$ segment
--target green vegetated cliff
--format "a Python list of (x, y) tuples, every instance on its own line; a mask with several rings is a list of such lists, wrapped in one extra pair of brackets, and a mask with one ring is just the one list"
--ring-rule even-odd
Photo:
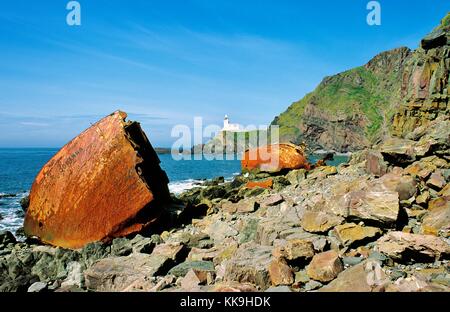
[(450, 14), (446, 15), (439, 26), (423, 39), (419, 48), (414, 51), (404, 47), (381, 53), (364, 65), (324, 79), (315, 90), (293, 104), (273, 120), (272, 125), (280, 126), (280, 141), (306, 142), (310, 148), (333, 150), (343, 152), (359, 150), (378, 142), (390, 134), (402, 136), (416, 127), (436, 118), (439, 114), (448, 114), (449, 54), (449, 44)]

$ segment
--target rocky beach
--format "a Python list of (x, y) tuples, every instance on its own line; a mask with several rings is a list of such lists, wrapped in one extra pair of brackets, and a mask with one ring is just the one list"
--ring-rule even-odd
[[(271, 146), (271, 153), (281, 159), (276, 168), (268, 167), (259, 159), (242, 162), (242, 173), (229, 181), (218, 177), (177, 195), (168, 193), (167, 178), (151, 145), (137, 123), (125, 121), (126, 114), (117, 112), (103, 119), (65, 146), (42, 170), (32, 187), (29, 202), (24, 201), (26, 241), (19, 241), (8, 231), (0, 232), (0, 292), (135, 292), (393, 292), (450, 292), (450, 116), (449, 112), (450, 14), (433, 32), (424, 38), (416, 51), (398, 49), (381, 54), (367, 65), (368, 70), (392, 73), (391, 79), (401, 78), (397, 93), (387, 100), (391, 120), (372, 133), (360, 132), (366, 125), (360, 118), (349, 126), (355, 131), (350, 134), (340, 127), (331, 135), (337, 140), (330, 142), (330, 135), (321, 136), (313, 130), (320, 126), (330, 134), (331, 123), (345, 124), (320, 113), (313, 101), (307, 105), (307, 116), (300, 125), (309, 140), (315, 140), (324, 149), (334, 148), (345, 153), (351, 147), (353, 152), (348, 162), (335, 166), (327, 165), (327, 159), (311, 165), (300, 146), (285, 143)], [(367, 77), (364, 73), (355, 80), (353, 74), (342, 78), (361, 85)]]

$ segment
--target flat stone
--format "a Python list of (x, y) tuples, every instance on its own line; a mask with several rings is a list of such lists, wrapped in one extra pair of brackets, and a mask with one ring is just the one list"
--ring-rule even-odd
[(222, 210), (230, 214), (239, 213), (247, 213), (254, 212), (258, 207), (259, 206), (255, 199), (251, 198), (245, 198), (247, 199), (243, 199), (236, 203), (228, 202), (228, 201), (222, 204)]
[(265, 292), (292, 292), (292, 290), (287, 286), (275, 286), (277, 287), (272, 287), (268, 288)]
[(431, 235), (427, 235), (413, 234), (401, 232), (389, 232), (377, 241), (376, 246), (377, 250), (398, 261), (402, 261), (409, 262), (413, 261), (422, 262), (433, 262), (449, 255), (450, 253), (450, 245), (442, 239)]
[(248, 283), (244, 283), (229, 281), (231, 282), (226, 282), (217, 284), (212, 291), (217, 292), (255, 292), (257, 291), (256, 287), (252, 284)]
[(348, 224), (339, 225), (335, 227), (333, 231), (335, 235), (340, 241), (344, 246), (354, 246), (358, 243), (366, 243), (377, 238), (377, 237), (381, 236), (382, 232), (379, 228), (367, 226), (361, 226), (354, 223), (346, 223)]
[(180, 243), (176, 242), (178, 243), (168, 243), (160, 244), (154, 247), (152, 254), (162, 256), (172, 260), (176, 260), (179, 258), (185, 247), (185, 246)]
[(305, 291), (312, 291), (318, 289), (324, 285), (318, 281), (312, 280), (308, 282), (307, 282), (304, 287)]
[(353, 266), (340, 273), (338, 277), (320, 289), (319, 292), (378, 292), (384, 290), (383, 286), (389, 282), (379, 262), (375, 260), (368, 260)]
[(170, 260), (168, 257), (160, 255), (154, 255), (140, 254), (136, 253), (126, 257), (111, 257), (99, 260), (92, 266), (88, 269), (84, 271), (85, 283), (87, 288), (96, 291), (125, 291), (150, 290), (152, 286), (150, 278), (158, 273)]
[(360, 263), (365, 259), (361, 257), (343, 257), (343, 259), (342, 260), (344, 265), (349, 266), (353, 266)]
[(315, 255), (310, 263), (307, 268), (307, 272), (308, 276), (315, 280), (322, 282), (328, 282), (336, 278), (339, 273), (343, 271), (344, 268), (337, 252), (332, 250), (326, 252), (320, 253)]
[(209, 272), (214, 274), (215, 270), (213, 262), (209, 261), (189, 261), (189, 260), (179, 264), (171, 269), (170, 268), (169, 274), (171, 274), (175, 276), (176, 277), (182, 277), (186, 275), (190, 270), (192, 270), (199, 274), (202, 272), (206, 274)]
[(284, 200), (283, 196), (280, 194), (273, 194), (275, 195), (271, 195), (265, 198), (260, 201), (260, 205), (261, 207), (265, 207), (274, 206), (279, 204), (283, 202)]
[(220, 254), (221, 250), (216, 247), (213, 247), (209, 249), (205, 249), (195, 248), (196, 247), (192, 248), (188, 256), (188, 260), (197, 261), (211, 261)]
[(225, 222), (218, 220), (210, 225), (206, 228), (206, 232), (214, 241), (217, 244), (223, 241), (225, 238), (237, 236), (239, 234), (237, 230), (231, 226), (226, 222)]
[(341, 224), (344, 220), (343, 218), (338, 216), (321, 211), (306, 211), (303, 215), (301, 221), (301, 225), (303, 229), (309, 232), (316, 233), (322, 233), (326, 232), (337, 225)]
[(348, 216), (350, 216), (362, 220), (366, 220), (373, 221), (384, 224), (393, 224), (396, 222), (399, 212), (399, 200), (398, 193), (393, 191), (356, 191), (348, 194), (349, 205)]

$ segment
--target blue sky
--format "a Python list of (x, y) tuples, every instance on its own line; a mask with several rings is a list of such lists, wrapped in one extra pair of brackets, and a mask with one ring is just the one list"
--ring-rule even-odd
[(336, 1), (258, 1), (168, 0), (160, 1), (80, 0), (82, 25), (70, 27), (66, 23), (66, 0), (39, 1), (21, 0), (0, 0), (0, 147), (60, 147), (99, 118), (118, 109), (128, 112), (131, 119), (140, 121), (154, 146), (170, 146), (175, 139), (169, 135), (175, 124), (193, 125), (193, 116), (202, 116), (205, 123), (221, 123), (225, 114), (229, 115), (232, 122), (260, 125), (269, 123), (292, 103), (314, 89), (323, 77), (363, 64), (379, 52), (401, 46), (416, 48), (421, 38), (432, 30), (450, 9), (450, 0), (382, 0), (382, 26), (368, 26), (366, 22), (368, 0)]

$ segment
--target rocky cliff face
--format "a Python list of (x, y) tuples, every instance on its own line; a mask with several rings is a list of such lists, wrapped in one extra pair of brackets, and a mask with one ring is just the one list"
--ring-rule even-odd
[(389, 134), (403, 136), (419, 125), (423, 125), (443, 114), (448, 114), (449, 52), (449, 33), (450, 13), (434, 31), (422, 40), (421, 47), (414, 51), (404, 47), (381, 53), (364, 65), (324, 79), (315, 90), (299, 101), (294, 103), (284, 112), (275, 118), (271, 125), (280, 125), (280, 140), (298, 143), (304, 140), (311, 148), (331, 149), (342, 152), (360, 150), (380, 141)]
[(442, 21), (440, 26), (422, 40), (421, 47), (416, 50), (407, 61), (403, 75), (401, 87), (401, 102), (397, 112), (393, 118), (392, 133), (398, 136), (404, 136), (412, 131), (419, 126), (427, 125), (430, 121), (436, 119), (439, 115), (449, 114), (449, 95), (450, 45), (450, 13)]

